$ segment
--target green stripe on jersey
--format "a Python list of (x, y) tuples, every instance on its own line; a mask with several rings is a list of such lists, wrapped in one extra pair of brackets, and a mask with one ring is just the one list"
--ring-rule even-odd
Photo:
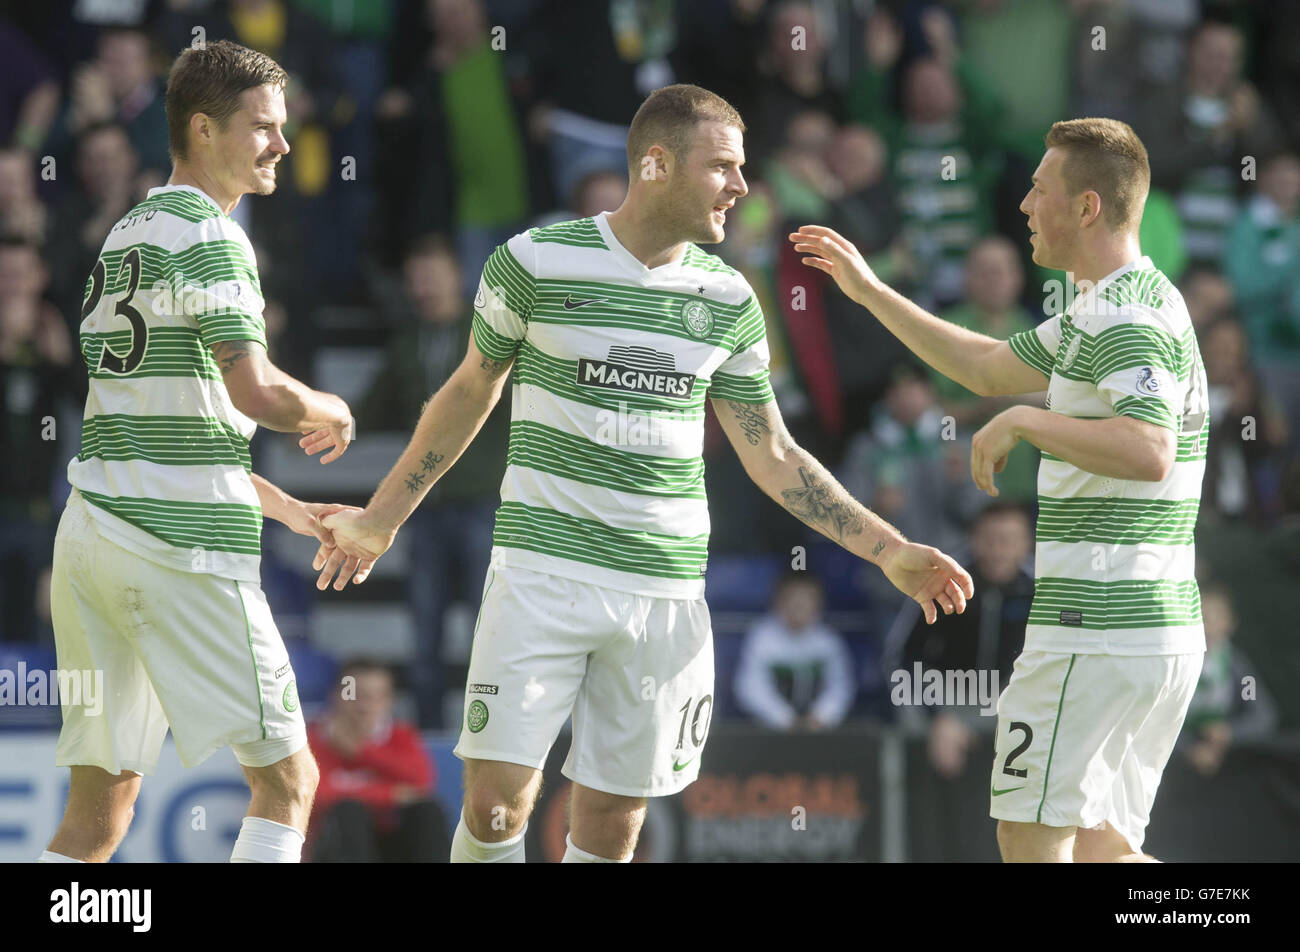
[[(129, 376), (133, 378), (168, 376), (194, 377), (219, 381), (221, 377), (210, 349), (203, 344), (198, 331), (190, 327), (170, 327), (156, 326), (149, 328), (147, 346), (142, 362)], [(98, 369), (102, 351), (106, 344), (114, 354), (125, 355), (130, 351), (133, 332), (126, 330), (104, 333), (83, 332), (80, 341), (83, 356), (90, 376), (96, 379), (122, 379), (122, 375)]]
[(248, 441), (234, 428), (215, 419), (185, 416), (135, 416), (120, 414), (99, 414), (83, 422), (82, 446), (77, 459), (96, 458), (115, 461), (142, 460), (162, 465), (202, 466), (207, 465), (238, 465), (251, 474), (251, 462)]
[(170, 501), (122, 496), (116, 497), (80, 490), (87, 501), (171, 545), (188, 550), (196, 546), (208, 550), (260, 556), (261, 510), (257, 507), (231, 503), (207, 503)]
[(1035, 592), (1028, 624), (1062, 626), (1061, 612), (1077, 613), (1082, 619), (1076, 627), (1091, 630), (1112, 630), (1196, 625), (1201, 621), (1199, 591), (1195, 580), (1124, 580), (1105, 582), (1067, 578), (1040, 578), (1035, 580)]
[(1052, 374), (1054, 355), (1048, 352), (1041, 342), (1035, 329), (1018, 333), (1009, 338), (1008, 343), (1013, 353), (1025, 363), (1048, 377)]
[(472, 332), (475, 345), (484, 356), (492, 360), (501, 361), (512, 358), (516, 353), (519, 342), (496, 332), (483, 318), (476, 310), (472, 319)]
[(1092, 542), (1110, 545), (1176, 545), (1191, 544), (1200, 500), (1195, 498), (1180, 501), (1100, 498), (1059, 498), (1040, 497), (1037, 536), (1038, 542)]
[(631, 573), (674, 579), (700, 579), (707, 559), (707, 533), (690, 537), (681, 537), (612, 527), (600, 522), (516, 502), (503, 502), (495, 517), (494, 543)]
[(609, 250), (602, 235), (591, 218), (557, 223), (544, 227), (530, 229), (529, 235), (534, 243), (551, 243)]
[[(508, 463), (530, 468), (591, 485), (627, 492), (670, 497), (703, 499), (705, 495), (703, 478), (704, 466), (702, 458), (676, 459), (631, 452), (605, 445), (535, 422), (517, 420), (511, 423)], [(612, 435), (616, 440), (619, 435), (614, 421)]]

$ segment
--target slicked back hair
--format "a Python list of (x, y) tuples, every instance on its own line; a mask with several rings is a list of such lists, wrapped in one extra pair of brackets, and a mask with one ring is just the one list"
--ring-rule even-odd
[(168, 124), (169, 150), (173, 163), (188, 158), (188, 130), (191, 117), (198, 112), (210, 117), (223, 128), (228, 120), (239, 108), (241, 95), (245, 90), (265, 85), (283, 88), (288, 78), (286, 71), (269, 56), (226, 40), (222, 40), (205, 46), (183, 50), (171, 67), (165, 92), (165, 108)]

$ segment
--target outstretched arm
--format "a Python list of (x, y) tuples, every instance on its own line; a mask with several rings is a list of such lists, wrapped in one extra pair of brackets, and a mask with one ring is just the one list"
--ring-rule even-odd
[(938, 618), (934, 602), (947, 614), (964, 611), (966, 599), (974, 593), (970, 576), (954, 561), (934, 548), (909, 542), (899, 531), (853, 498), (821, 464), (793, 441), (786, 429), (776, 403), (755, 404), (716, 399), (712, 402), (723, 428), (751, 479), (770, 497), (802, 521), (856, 555), (878, 566), (894, 585), (923, 607), (928, 624)]
[(355, 571), (355, 581), (361, 583), (369, 572), (361, 563), (371, 563), (387, 550), (398, 530), (439, 478), (455, 463), (479, 430), (500, 397), (514, 359), (495, 360), (484, 355), (471, 338), (465, 360), (425, 406), (412, 437), (402, 455), (379, 486), (364, 511), (325, 516), (324, 525), (333, 532), (337, 548), (331, 552), (322, 547), (313, 566), (321, 572), (316, 587), (324, 591), (337, 571), (334, 589), (342, 590)]
[(831, 275), (845, 295), (868, 310), (914, 354), (936, 370), (981, 397), (1038, 392), (1047, 389), (1049, 378), (1017, 357), (1008, 343), (964, 328), (934, 316), (882, 282), (868, 266), (854, 245), (830, 228), (808, 224), (789, 236), (797, 251), (804, 254), (803, 263)]

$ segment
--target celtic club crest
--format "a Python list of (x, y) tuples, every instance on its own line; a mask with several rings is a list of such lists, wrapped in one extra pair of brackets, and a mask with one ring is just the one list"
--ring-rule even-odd
[(1062, 371), (1068, 371), (1077, 359), (1081, 348), (1082, 338), (1082, 332), (1076, 332), (1066, 349), (1061, 365)]
[(689, 301), (683, 306), (681, 314), (683, 325), (692, 338), (699, 340), (706, 339), (713, 330), (714, 322), (711, 311), (707, 304), (699, 301)]

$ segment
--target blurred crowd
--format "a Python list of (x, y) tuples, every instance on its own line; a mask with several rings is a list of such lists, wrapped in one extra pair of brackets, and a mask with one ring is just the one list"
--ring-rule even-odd
[[(321, 313), (342, 304), (369, 314), (362, 338), (388, 355), (356, 412), (363, 432), (410, 432), (424, 402), (463, 357), (477, 278), (491, 248), (525, 227), (616, 209), (626, 193), (625, 128), (646, 93), (669, 82), (696, 82), (728, 98), (745, 118), (748, 187), (716, 252), (750, 281), (767, 317), (774, 388), (792, 433), (862, 500), (909, 536), (966, 556), (997, 606), (927, 639), (913, 634), (916, 618), (876, 572), (829, 573), (811, 556), (804, 580), (782, 576), (735, 659), (735, 712), (781, 727), (817, 730), (854, 715), (894, 662), (1009, 668), (1031, 593), (1036, 451), (1023, 444), (1011, 455), (994, 510), (969, 478), (969, 436), (1015, 399), (981, 398), (913, 363), (902, 346), (793, 252), (784, 234), (803, 223), (829, 224), (856, 244), (882, 278), (947, 319), (1003, 339), (1059, 311), (1063, 276), (1032, 265), (1020, 204), (1052, 121), (1091, 114), (1130, 121), (1150, 150), (1153, 187), (1142, 225), (1143, 249), (1183, 292), (1197, 332), (1210, 386), (1212, 430), (1198, 541), (1206, 555), (1201, 576), (1222, 646), (1234, 628), (1272, 671), (1298, 673), (1285, 627), (1264, 624), (1253, 586), (1294, 577), (1300, 492), (1300, 18), (1300, 4), (1223, 0), (192, 0), (80, 0), (42, 4), (0, 0), (0, 441), (7, 463), (0, 475), (0, 641), (49, 643), (48, 564), (86, 387), (76, 345), (85, 280), (109, 227), (169, 173), (163, 94), (167, 65), (185, 45), (227, 38), (272, 55), (289, 71), (287, 155), (275, 195), (241, 202), (235, 213), (258, 253), (273, 360), (315, 386), (313, 355), (331, 332)], [(416, 660), (403, 675), (425, 727), (442, 725), (442, 627), (451, 602), (479, 600), (509, 426), (505, 402), (413, 519), (409, 596), (416, 629)], [(705, 441), (714, 557), (782, 558), (812, 537), (751, 485), (712, 419)], [(1197, 758), (1209, 764), (1233, 713), (1234, 653), (1207, 667)], [(970, 729), (957, 713), (933, 726), (935, 765), (953, 765)], [(862, 615), (852, 653), (820, 618), (822, 601)], [(1273, 552), (1263, 573), (1224, 553)]]

